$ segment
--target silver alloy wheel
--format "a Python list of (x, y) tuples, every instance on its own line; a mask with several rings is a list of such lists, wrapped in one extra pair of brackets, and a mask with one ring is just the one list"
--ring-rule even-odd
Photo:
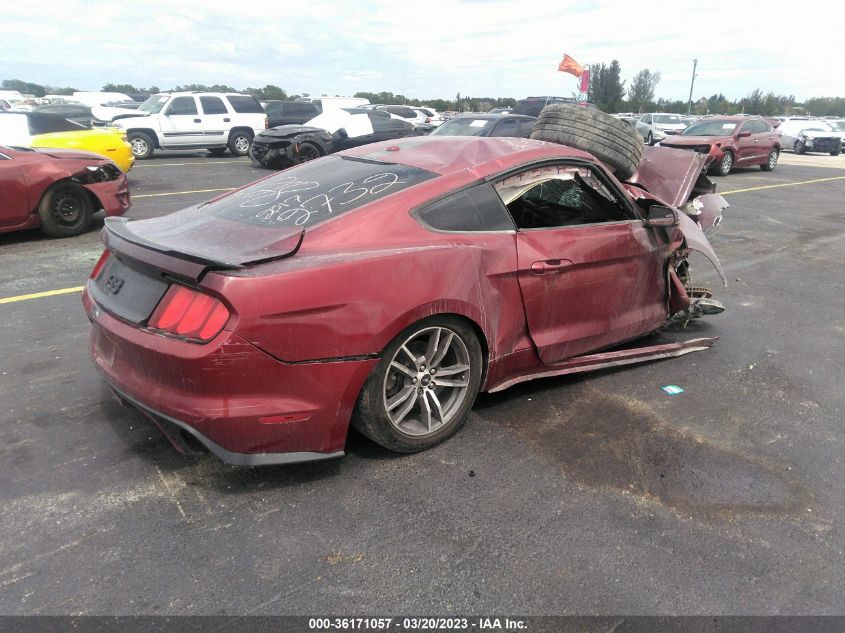
[(135, 137), (130, 141), (131, 147), (132, 152), (136, 157), (143, 156), (149, 151), (149, 147), (148, 142), (144, 139), (140, 137)]
[(250, 143), (249, 137), (242, 135), (236, 137), (235, 142), (235, 147), (237, 151), (244, 154), (248, 152)]
[(733, 162), (733, 156), (731, 152), (726, 151), (723, 156), (720, 167), (720, 172), (724, 175), (728, 175), (731, 170)]
[(775, 148), (769, 153), (768, 166), (771, 171), (776, 167), (777, 161), (778, 161), (779, 153)]
[(391, 423), (396, 429), (405, 434), (418, 437), (431, 435), (450, 423), (469, 395), (470, 359), (467, 346), (458, 333), (446, 327), (433, 326), (425, 328), (410, 335), (397, 350), (389, 365), (382, 388), (384, 408)]

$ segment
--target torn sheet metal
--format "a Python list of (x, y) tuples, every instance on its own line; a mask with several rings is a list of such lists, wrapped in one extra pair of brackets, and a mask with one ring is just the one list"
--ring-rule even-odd
[(687, 201), (701, 174), (707, 159), (706, 155), (690, 151), (661, 147), (645, 146), (638, 170), (628, 181), (644, 188), (654, 196), (676, 207), (680, 207)]
[(643, 362), (675, 357), (710, 348), (717, 341), (718, 337), (691, 339), (683, 342), (666, 344), (578, 356), (558, 364), (548, 371), (515, 377), (490, 389), (490, 393), (500, 391), (519, 383), (534, 379), (580, 373)]

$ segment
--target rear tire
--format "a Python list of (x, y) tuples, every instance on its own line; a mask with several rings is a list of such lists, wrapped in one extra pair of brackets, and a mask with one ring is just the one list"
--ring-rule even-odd
[(832, 156), (836, 156), (840, 155), (841, 151), (841, 146), (836, 149), (830, 152), (831, 157)]
[(773, 171), (776, 167), (780, 152), (777, 148), (773, 148), (769, 154), (766, 163), (759, 165), (763, 171)]
[(143, 160), (152, 157), (155, 147), (153, 139), (147, 134), (142, 132), (128, 132), (127, 139), (131, 147), (131, 150), (136, 159)]
[(448, 316), (436, 316), (418, 322), (405, 329), (385, 349), (380, 361), (362, 388), (352, 419), (352, 425), (365, 436), (384, 447), (396, 452), (409, 453), (425, 450), (449, 438), (464, 425), (480, 388), (483, 366), (483, 356), (479, 340), (471, 326), (459, 318)]
[(93, 214), (93, 205), (88, 193), (82, 186), (71, 182), (63, 182), (54, 185), (47, 190), (41, 200), (38, 211), (42, 232), (51, 237), (70, 237), (84, 233), (90, 228)]
[(579, 106), (574, 106), (563, 104), (554, 104), (546, 107), (540, 114), (529, 138), (562, 144), (588, 152), (611, 167), (622, 180), (629, 178), (636, 172), (643, 152), (643, 141), (639, 133), (627, 123), (601, 111)]
[(231, 153), (236, 156), (247, 156), (249, 152), (249, 149), (254, 135), (250, 132), (245, 130), (237, 130), (230, 133), (228, 144), (228, 148)]

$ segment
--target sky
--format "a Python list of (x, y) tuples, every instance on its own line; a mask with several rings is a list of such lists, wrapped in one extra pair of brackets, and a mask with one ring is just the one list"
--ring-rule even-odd
[(755, 89), (793, 95), (800, 101), (815, 96), (845, 96), (845, 1), (804, 0), (800, 3), (771, 0), (572, 1), (399, 0), (201, 0), (107, 0), (40, 0), (36, 3), (0, 0), (0, 77), (96, 91), (108, 82), (168, 88), (181, 84), (227, 84), (239, 89), (275, 84), (291, 94), (336, 95), (386, 91), (422, 99), (472, 97), (572, 96), (579, 80), (556, 69), (565, 52), (584, 65), (619, 60), (626, 84), (644, 67), (662, 74), (655, 96), (687, 100), (694, 60), (699, 60), (693, 95), (695, 99), (722, 92), (729, 100), (744, 97)]

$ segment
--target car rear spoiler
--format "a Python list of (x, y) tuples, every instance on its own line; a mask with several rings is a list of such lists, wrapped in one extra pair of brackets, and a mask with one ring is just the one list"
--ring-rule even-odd
[(255, 265), (289, 257), (298, 251), (304, 238), (305, 230), (301, 230), (296, 238), (296, 245), (289, 251), (261, 259), (242, 262), (229, 261), (204, 254), (181, 250), (176, 251), (168, 247), (144, 238), (131, 230), (131, 222), (125, 217), (110, 217), (105, 219), (105, 224), (101, 236), (106, 248), (131, 259), (183, 278), (198, 281), (209, 271), (240, 270)]

